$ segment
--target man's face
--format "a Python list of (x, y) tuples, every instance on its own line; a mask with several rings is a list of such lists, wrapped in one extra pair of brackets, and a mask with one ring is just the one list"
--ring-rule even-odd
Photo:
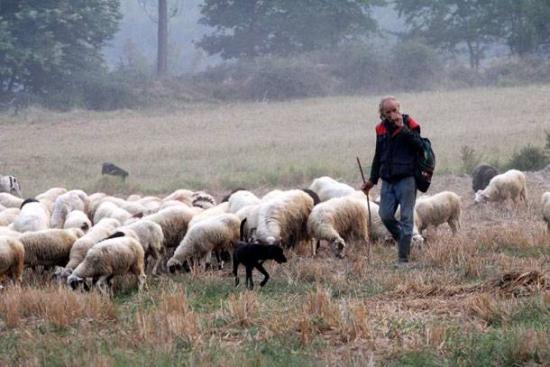
[(399, 106), (397, 102), (398, 101), (393, 100), (389, 99), (391, 100), (386, 100), (383, 105), (382, 112), (383, 116), (388, 120), (398, 125), (402, 124), (402, 115), (399, 110)]

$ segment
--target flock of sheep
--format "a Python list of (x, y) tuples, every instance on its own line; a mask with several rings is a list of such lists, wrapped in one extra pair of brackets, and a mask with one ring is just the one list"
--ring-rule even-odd
[[(146, 284), (146, 269), (150, 274), (209, 266), (214, 255), (220, 268), (232, 253), (236, 241), (244, 239), (248, 243), (279, 245), (285, 249), (291, 248), (302, 242), (309, 243), (314, 256), (322, 240), (326, 241), (337, 257), (344, 257), (350, 243), (363, 244), (392, 239), (379, 217), (377, 200), (368, 201), (364, 193), (326, 176), (315, 179), (308, 189), (274, 190), (261, 197), (243, 188), (232, 192), (219, 203), (206, 192), (180, 189), (165, 197), (131, 195), (124, 199), (100, 193), (87, 194), (81, 190), (67, 190), (63, 188), (53, 188), (30, 199), (22, 200), (18, 181), (12, 176), (0, 177), (0, 278), (6, 275), (14, 282), (21, 282), (24, 268), (54, 269), (54, 277), (72, 287), (96, 285), (101, 292), (108, 292), (113, 276), (135, 274), (140, 289)], [(428, 227), (448, 223), (454, 234), (460, 229), (461, 197), (452, 192), (446, 191), (419, 197), (416, 205), (413, 243), (423, 242), (422, 232)], [(523, 172), (512, 170), (499, 174), (487, 167), (478, 168), (472, 175), (476, 202), (514, 200), (526, 200), (526, 180)], [(550, 192), (543, 195), (543, 217), (550, 231)]]

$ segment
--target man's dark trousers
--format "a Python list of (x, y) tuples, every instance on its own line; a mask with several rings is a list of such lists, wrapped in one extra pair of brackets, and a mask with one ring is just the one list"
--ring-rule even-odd
[[(410, 176), (391, 182), (382, 179), (381, 195), (379, 213), (384, 224), (398, 244), (399, 249), (398, 253), (399, 261), (408, 261), (413, 231), (414, 213), (414, 209), (416, 197), (416, 186), (414, 177)], [(400, 220), (395, 219), (395, 212), (400, 205)]]

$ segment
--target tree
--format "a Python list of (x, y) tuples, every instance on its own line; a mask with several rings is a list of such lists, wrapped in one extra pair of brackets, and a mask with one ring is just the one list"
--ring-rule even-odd
[(180, 2), (179, 0), (174, 2), (169, 11), (168, 6), (168, 0), (158, 0), (158, 4), (156, 8), (156, 16), (153, 15), (153, 11), (151, 11), (151, 0), (137, 0), (148, 15), (150, 19), (158, 25), (157, 30), (157, 76), (164, 76), (168, 70), (168, 24), (169, 18), (175, 17), (179, 12), (181, 8)]
[(44, 95), (70, 86), (79, 78), (81, 73), (100, 70), (102, 63), (101, 49), (116, 31), (119, 18), (119, 2), (114, 0), (1, 0), (0, 5), (0, 97), (10, 96), (14, 91), (23, 90), (30, 93)]
[(550, 44), (550, 2), (547, 0), (499, 0), (496, 13), (496, 17), (500, 25), (500, 35), (509, 47), (512, 53), (520, 55), (524, 55), (536, 51), (541, 45)]
[(244, 0), (240, 1), (228, 0), (206, 0), (201, 8), (202, 17), (199, 22), (215, 29), (213, 33), (203, 37), (197, 44), (210, 54), (220, 54), (223, 59), (261, 56), (266, 55), (287, 55), (292, 53), (332, 47), (342, 41), (364, 36), (375, 29), (376, 23), (370, 16), (369, 10), (372, 5), (383, 3), (379, 0), (305, 0), (301, 1), (291, 0)]
[(500, 2), (495, 0), (395, 0), (395, 6), (400, 16), (404, 16), (411, 31), (409, 36), (423, 38), (430, 44), (440, 48), (455, 51), (458, 46), (465, 45), (468, 53), (471, 68), (478, 69), (485, 49), (488, 44), (494, 42), (499, 33), (499, 24), (495, 16), (497, 7)]

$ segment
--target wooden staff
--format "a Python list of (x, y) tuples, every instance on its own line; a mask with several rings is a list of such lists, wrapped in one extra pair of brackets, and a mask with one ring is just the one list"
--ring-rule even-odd
[[(367, 198), (368, 220), (368, 235), (369, 239), (367, 247), (369, 261), (370, 261), (371, 253), (371, 243), (372, 239), (371, 232), (372, 222), (371, 215), (370, 202), (368, 193), (366, 194)], [(357, 158), (357, 162), (363, 182), (365, 185), (366, 181), (362, 167), (359, 157), (357, 155), (356, 160)]]

